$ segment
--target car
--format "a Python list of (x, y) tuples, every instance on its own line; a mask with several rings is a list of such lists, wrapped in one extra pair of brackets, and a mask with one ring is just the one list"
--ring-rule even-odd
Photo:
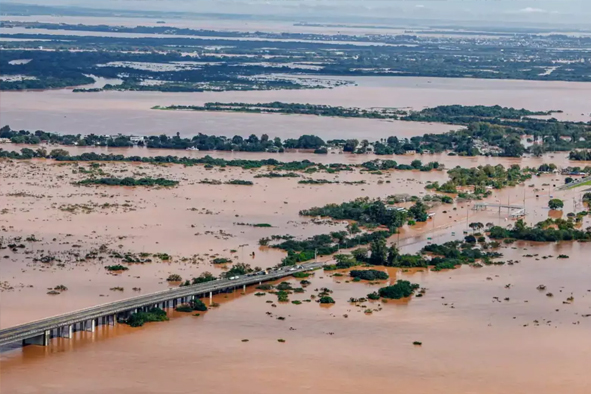
[(291, 267), (291, 269), (290, 267), (288, 271), (294, 271), (297, 269), (295, 267)]
[(238, 276), (234, 276), (229, 278), (231, 280), (235, 280), (239, 278)]

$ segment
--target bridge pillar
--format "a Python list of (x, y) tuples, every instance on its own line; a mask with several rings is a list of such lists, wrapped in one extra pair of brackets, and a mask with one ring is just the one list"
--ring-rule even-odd
[(59, 328), (59, 336), (65, 338), (72, 338), (73, 332), (73, 327), (72, 325), (68, 325)]
[(247, 292), (246, 291), (246, 286), (244, 283), (243, 288), (243, 293)]
[(91, 320), (82, 322), (82, 329), (85, 331), (94, 332), (96, 326), (95, 319), (93, 319)]
[(211, 306), (213, 302), (213, 294), (210, 290), (209, 297), (209, 302)]
[(31, 345), (48, 346), (51, 338), (51, 331), (49, 330), (45, 330), (43, 334), (30, 338), (24, 339), (22, 342), (23, 346), (27, 345)]

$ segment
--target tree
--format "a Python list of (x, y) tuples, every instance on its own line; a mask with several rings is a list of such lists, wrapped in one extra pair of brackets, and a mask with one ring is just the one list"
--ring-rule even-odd
[(464, 240), (466, 243), (470, 243), (472, 244), (476, 243), (477, 240), (476, 239), (473, 235), (470, 235), (466, 236)]
[(399, 250), (395, 244), (392, 244), (388, 250), (387, 263), (388, 266), (394, 266), (397, 260), (399, 255), (400, 255)]
[(374, 265), (385, 265), (387, 261), (387, 256), (388, 250), (387, 252), (386, 242), (384, 238), (374, 240), (370, 245), (371, 254), (369, 258), (369, 262)]
[(360, 248), (353, 250), (351, 253), (358, 262), (367, 262), (368, 260), (368, 250), (364, 248)]
[(346, 141), (344, 147), (343, 146), (343, 151), (348, 152), (354, 152), (356, 148), (360, 141), (353, 139)]
[(361, 230), (357, 222), (353, 222), (347, 226), (347, 231), (348, 229), (349, 234), (356, 234), (361, 232)]
[(55, 149), (51, 151), (49, 155), (50, 158), (69, 157), (69, 152), (63, 149)]
[(413, 160), (411, 163), (411, 167), (413, 167), (415, 169), (420, 169), (422, 167), (422, 163), (421, 160)]
[(470, 223), (469, 226), (473, 231), (480, 230), (484, 228), (484, 225), (482, 223), (478, 222), (472, 222), (474, 223)]
[(396, 284), (386, 287), (379, 289), (378, 293), (380, 297), (386, 298), (395, 299), (405, 298), (411, 296), (420, 286), (417, 284), (413, 284), (408, 281), (398, 280)]
[(536, 157), (541, 157), (545, 152), (543, 145), (539, 144), (535, 144), (532, 148), (532, 154)]
[(564, 206), (564, 204), (562, 200), (558, 199), (551, 199), (548, 204), (549, 208), (552, 210), (559, 210), (563, 208)]
[(426, 222), (428, 219), (428, 214), (426, 210), (426, 207), (424, 203), (420, 201), (417, 201), (409, 210), (408, 212), (409, 216), (419, 222)]

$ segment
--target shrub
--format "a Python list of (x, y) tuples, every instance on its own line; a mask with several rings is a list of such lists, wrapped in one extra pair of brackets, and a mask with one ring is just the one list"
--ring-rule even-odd
[(124, 271), (129, 269), (128, 267), (120, 265), (117, 265), (105, 266), (105, 270), (106, 269), (109, 271)]
[(368, 270), (354, 270), (350, 272), (350, 276), (354, 278), (359, 278), (359, 279), (371, 281), (376, 280), (385, 280), (389, 278), (389, 275), (385, 272), (377, 270), (372, 269)]
[(168, 319), (165, 311), (159, 308), (153, 308), (146, 312), (140, 312), (132, 314), (129, 316), (126, 322), (132, 327), (141, 327), (144, 323), (149, 322), (167, 321)]
[(208, 309), (206, 305), (200, 299), (196, 299), (192, 301), (192, 309), (195, 311), (207, 311)]
[(413, 284), (408, 281), (402, 280), (398, 280), (395, 285), (389, 286), (379, 289), (378, 293), (380, 297), (392, 299), (399, 299), (409, 297), (420, 287), (418, 284)]
[(373, 292), (367, 295), (367, 297), (368, 299), (373, 300), (379, 300), (380, 298), (379, 294), (377, 292)]
[(176, 306), (175, 311), (180, 312), (192, 312), (193, 310), (193, 308), (188, 304), (183, 304)]

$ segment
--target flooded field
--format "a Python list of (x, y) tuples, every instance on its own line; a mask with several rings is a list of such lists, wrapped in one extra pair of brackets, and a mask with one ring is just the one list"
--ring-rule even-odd
[[(588, 244), (575, 242), (551, 243), (516, 242), (499, 246), (504, 264), (462, 267), (454, 270), (376, 268), (389, 274), (388, 281), (352, 282), (348, 271), (316, 271), (303, 293), (290, 293), (290, 302), (278, 302), (275, 295), (252, 288), (214, 297), (219, 306), (197, 316), (168, 310), (170, 321), (133, 328), (126, 325), (100, 326), (95, 333), (76, 332), (73, 339), (53, 338), (49, 347), (7, 345), (0, 354), (0, 392), (21, 394), (90, 393), (109, 390), (124, 394), (216, 392), (249, 393), (356, 393), (392, 391), (425, 394), (556, 394), (587, 394), (591, 392), (589, 335), (591, 327), (591, 269)], [(267, 269), (280, 263), (285, 252), (258, 245), (261, 238), (288, 234), (300, 239), (346, 229), (346, 222), (300, 216), (299, 211), (361, 197), (380, 198), (403, 194), (425, 197), (427, 183), (448, 181), (447, 171), (324, 172), (300, 174), (299, 178), (260, 178), (270, 170), (109, 162), (97, 165), (39, 160), (0, 160), (0, 246), (7, 241), (23, 245), (0, 250), (0, 328), (177, 286), (165, 280), (173, 273), (190, 280), (207, 271), (218, 276), (232, 264), (213, 264), (216, 257)], [(375, 140), (392, 136), (406, 138), (460, 128), (443, 124), (289, 115), (168, 111), (151, 110), (152, 106), (201, 105), (207, 102), (286, 102), (369, 108), (421, 109), (441, 105), (498, 105), (539, 111), (563, 110), (553, 116), (562, 120), (591, 121), (591, 85), (586, 83), (401, 77), (332, 77), (327, 78), (355, 82), (349, 86), (318, 90), (181, 93), (127, 92), (73, 93), (71, 89), (1, 93), (0, 127), (77, 134), (180, 135), (267, 135), (284, 139), (312, 133), (324, 139), (347, 138)], [(292, 161), (356, 164), (385, 157), (406, 165), (417, 159), (440, 162), (445, 168), (491, 165), (534, 167), (554, 162), (559, 168), (591, 164), (567, 160), (567, 152), (525, 158), (459, 157), (445, 154), (381, 156), (344, 154), (215, 152), (152, 149), (43, 146), (48, 150), (61, 147), (73, 154), (93, 152), (143, 156), (175, 156)], [(474, 202), (456, 201), (450, 205), (433, 203), (428, 210), (435, 215), (425, 223), (405, 226), (387, 242), (397, 244), (403, 253), (417, 253), (424, 245), (463, 239), (473, 221), (510, 228), (514, 223), (508, 209), (473, 210)], [(581, 200), (588, 187), (558, 191), (566, 176), (545, 173), (518, 186), (495, 191), (484, 202), (524, 206), (527, 225), (588, 209)], [(338, 27), (292, 26), (284, 22), (248, 22), (176, 19), (170, 26), (212, 29), (338, 33)], [(426, 289), (424, 296), (394, 301), (350, 302), (399, 279), (409, 280)], [(180, 183), (172, 188), (81, 186), (73, 184), (91, 176), (166, 178)], [(119, 263), (125, 253), (151, 256), (151, 262), (126, 264), (130, 270), (112, 273), (104, 267)], [(0, 19), (97, 24), (104, 18), (7, 17)], [(329, 288), (336, 303), (328, 307), (315, 302), (321, 288)], [(404, 33), (404, 29), (370, 29), (346, 28), (346, 33)], [(121, 18), (119, 24), (157, 26), (156, 20)], [(565, 205), (563, 211), (549, 211), (548, 199), (561, 198)], [(338, 181), (324, 185), (298, 184), (303, 179)], [(91, 88), (122, 81), (118, 79), (100, 79)], [(5, 143), (0, 149), (17, 150), (32, 147)], [(252, 186), (224, 184), (233, 180), (252, 181)], [(587, 215), (576, 228), (588, 229), (591, 219)], [(47, 294), (60, 284), (68, 288), (58, 294)], [(92, 256), (98, 250), (106, 250), (105, 257)], [(289, 278), (291, 285), (299, 286), (299, 279)]]
[[(436, 272), (387, 269), (392, 279), (408, 279), (428, 289), (424, 297), (395, 302), (370, 301), (360, 306), (348, 302), (350, 297), (360, 298), (384, 285), (355, 283), (333, 273), (318, 271), (304, 293), (290, 295), (290, 300), (305, 300), (324, 286), (332, 290), (336, 304), (327, 308), (313, 303), (270, 305), (275, 296), (254, 297), (255, 289), (216, 296), (219, 306), (198, 317), (170, 311), (171, 321), (133, 328), (123, 325), (101, 328), (94, 334), (78, 332), (73, 340), (53, 339), (49, 348), (31, 346), (6, 350), (0, 356), (2, 392), (18, 393), (93, 392), (87, 385), (101, 376), (108, 377), (100, 389), (116, 389), (119, 393), (154, 392), (184, 392), (195, 384), (194, 371), (200, 371), (198, 387), (205, 391), (253, 392), (274, 392), (280, 384), (287, 393), (361, 392), (390, 386), (422, 393), (515, 393), (526, 392), (553, 393), (567, 387), (570, 393), (587, 393), (591, 383), (585, 369), (591, 350), (586, 346), (591, 314), (590, 270), (585, 243), (542, 244), (517, 243), (500, 249), (509, 265)], [(217, 256), (266, 268), (277, 264), (284, 255), (281, 251), (259, 247), (258, 239), (275, 234), (291, 234), (301, 238), (344, 228), (344, 224), (326, 221), (319, 225), (298, 214), (300, 210), (329, 203), (339, 203), (363, 196), (380, 197), (400, 193), (424, 195), (426, 182), (447, 180), (446, 172), (393, 171), (380, 175), (312, 173), (309, 178), (368, 182), (363, 185), (299, 185), (296, 179), (254, 178), (265, 169), (252, 170), (108, 163), (99, 168), (105, 173), (117, 176), (159, 176), (180, 181), (178, 188), (164, 189), (71, 186), (71, 182), (83, 179), (88, 166), (41, 161), (0, 161), (0, 229), (4, 238), (35, 236), (19, 253), (2, 250), (1, 328), (72, 310), (167, 288), (166, 276), (175, 272), (187, 279), (207, 270), (217, 275), (223, 270), (210, 263)], [(390, 241), (398, 242), (404, 252), (416, 252), (428, 242), (440, 243), (462, 238), (468, 222), (479, 221), (511, 226), (506, 210), (474, 212), (468, 202), (452, 206), (433, 206), (436, 215), (429, 222), (406, 228)], [(545, 175), (522, 186), (495, 192), (489, 200), (526, 204), (528, 224), (548, 218), (547, 194), (564, 199), (566, 212), (581, 210), (580, 190), (554, 192), (552, 185), (565, 183), (561, 176)], [(111, 260), (59, 264), (31, 260), (49, 253), (64, 257), (73, 249), (83, 254), (104, 244), (115, 250), (171, 254), (171, 260), (131, 265), (129, 271), (114, 276), (103, 269)], [(199, 184), (205, 179), (252, 179), (254, 186)], [(286, 152), (281, 159), (320, 159), (319, 155)], [(447, 166), (468, 166), (472, 159), (448, 158)], [(61, 295), (48, 295), (46, 289), (61, 284), (69, 287)], [(329, 155), (325, 159), (367, 160), (367, 156)], [(270, 223), (273, 228), (253, 228), (239, 223)], [(554, 297), (535, 289), (543, 283)], [(65, 380), (61, 371), (77, 370)], [(488, 159), (506, 165), (512, 160)], [(230, 367), (234, 379), (226, 379)], [(570, 259), (556, 259), (562, 253)]]

